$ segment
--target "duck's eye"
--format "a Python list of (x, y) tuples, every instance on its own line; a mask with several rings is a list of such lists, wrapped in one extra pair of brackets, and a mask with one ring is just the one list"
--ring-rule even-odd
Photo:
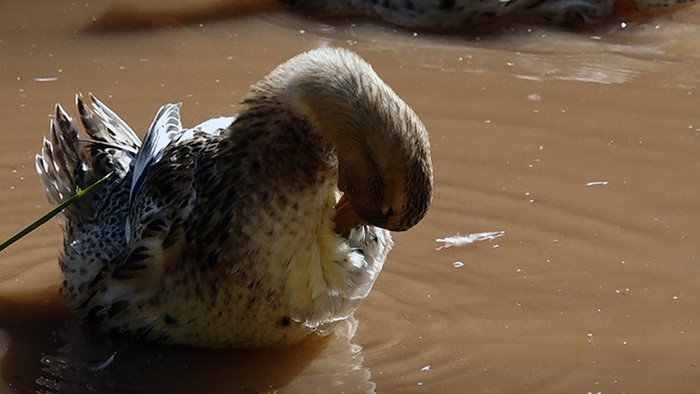
[(386, 218), (393, 216), (394, 213), (393, 208), (392, 206), (387, 206), (382, 208), (382, 213)]

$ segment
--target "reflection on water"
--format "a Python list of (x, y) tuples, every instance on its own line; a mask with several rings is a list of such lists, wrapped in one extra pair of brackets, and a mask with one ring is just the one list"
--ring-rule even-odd
[[(341, 325), (331, 338), (282, 349), (252, 350), (215, 350), (165, 346), (107, 337), (74, 318), (52, 291), (23, 298), (3, 299), (0, 303), (0, 325), (4, 331), (3, 342), (7, 344), (0, 373), (7, 386), (18, 392), (82, 393), (87, 392), (134, 392), (138, 391), (159, 392), (271, 392), (281, 387), (322, 392), (324, 387), (332, 387), (349, 392), (375, 392), (369, 371), (362, 364), (361, 346), (351, 343), (358, 323), (354, 318)], [(297, 377), (303, 370), (306, 378)]]
[[(112, 4), (55, 2), (41, 6), (18, 2), (0, 5), (6, 24), (0, 24), (0, 217), (0, 239), (8, 236), (48, 210), (32, 165), (55, 102), (69, 102), (77, 91), (94, 92), (108, 101), (142, 136), (160, 103), (182, 100), (184, 122), (190, 124), (221, 115), (234, 115), (241, 94), (281, 61), (318, 45), (341, 45), (357, 51), (420, 115), (431, 134), (436, 181), (435, 200), (427, 217), (416, 229), (395, 235), (396, 245), (368, 300), (356, 311), (357, 322), (323, 341), (283, 350), (245, 351), (210, 351), (121, 341), (92, 332), (61, 307), (55, 296), (60, 281), (56, 259), (62, 236), (52, 222), (0, 254), (0, 378), (6, 391), (107, 391), (127, 388), (148, 392), (264, 392), (278, 389), (283, 393), (336, 392), (696, 392), (700, 343), (700, 244), (697, 209), (700, 204), (700, 40), (700, 7), (693, 5), (673, 14), (580, 32), (521, 26), (496, 34), (451, 37), (401, 31), (367, 22), (329, 23), (274, 11), (177, 28), (100, 34), (80, 33), (80, 29), (106, 12)], [(438, 250), (435, 239), (498, 230), (507, 232), (497, 240)]]

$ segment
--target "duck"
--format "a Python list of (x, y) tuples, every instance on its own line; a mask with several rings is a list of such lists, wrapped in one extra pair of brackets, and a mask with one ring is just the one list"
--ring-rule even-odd
[(277, 0), (287, 5), (312, 14), (333, 18), (362, 15), (374, 18), (405, 28), (435, 31), (449, 31), (458, 30), (496, 21), (524, 21), (566, 26), (587, 24), (600, 22), (617, 12), (629, 13), (667, 9), (694, 2), (695, 0), (522, 0), (378, 0)]
[(254, 348), (287, 346), (330, 334), (336, 323), (348, 319), (369, 294), (393, 246), (391, 232), (409, 230), (424, 217), (432, 201), (433, 174), (428, 133), (418, 116), (376, 73), (364, 59), (347, 49), (323, 47), (302, 53), (281, 64), (249, 90), (236, 116), (215, 118), (190, 128), (182, 127), (179, 102), (162, 105), (142, 141), (120, 117), (94, 95), (75, 97), (84, 137), (77, 122), (57, 103), (49, 134), (36, 158), (36, 166), (47, 200), (55, 206), (100, 179), (107, 179), (61, 212), (59, 221), (64, 233), (63, 251), (58, 258), (63, 278), (60, 292), (79, 316), (106, 333), (162, 343), (214, 348)]

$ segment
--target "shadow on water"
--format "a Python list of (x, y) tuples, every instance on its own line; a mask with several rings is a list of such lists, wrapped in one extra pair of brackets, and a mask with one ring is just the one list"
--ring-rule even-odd
[(106, 336), (96, 331), (71, 314), (60, 298), (52, 294), (42, 293), (10, 299), (6, 297), (0, 298), (0, 328), (5, 351), (0, 368), (0, 377), (15, 392), (65, 393), (108, 392), (233, 392), (256, 393), (273, 391), (286, 385), (308, 366), (329, 341), (323, 340), (283, 349), (245, 350), (218, 350), (159, 345)]
[(276, 2), (269, 0), (249, 0), (229, 1), (223, 0), (216, 2), (188, 7), (174, 7), (166, 9), (148, 9), (126, 5), (117, 5), (110, 8), (90, 24), (84, 27), (83, 31), (89, 33), (103, 33), (161, 29), (239, 18), (262, 13), (275, 7)]

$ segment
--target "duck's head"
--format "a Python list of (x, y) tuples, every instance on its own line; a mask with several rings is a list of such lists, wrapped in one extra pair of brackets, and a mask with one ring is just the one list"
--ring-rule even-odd
[(341, 234), (360, 224), (369, 224), (394, 231), (405, 231), (419, 222), (425, 215), (432, 199), (433, 177), (428, 134), (423, 124), (413, 110), (380, 79), (369, 64), (351, 51), (333, 48), (320, 48), (297, 56), (280, 66), (268, 76), (261, 89), (273, 93), (295, 114), (307, 120), (312, 130), (334, 145), (338, 159), (338, 188), (345, 194), (338, 208), (336, 231)]
[(393, 231), (405, 231), (417, 224), (425, 215), (432, 200), (433, 178), (429, 146), (426, 129), (407, 105), (399, 117), (390, 116), (391, 122), (379, 121), (373, 124), (380, 128), (385, 127), (394, 128), (390, 131), (366, 130), (363, 141), (353, 141), (346, 145), (342, 143), (337, 145), (338, 162), (338, 188), (345, 193), (337, 206), (337, 231), (341, 233), (350, 228), (367, 223)]

